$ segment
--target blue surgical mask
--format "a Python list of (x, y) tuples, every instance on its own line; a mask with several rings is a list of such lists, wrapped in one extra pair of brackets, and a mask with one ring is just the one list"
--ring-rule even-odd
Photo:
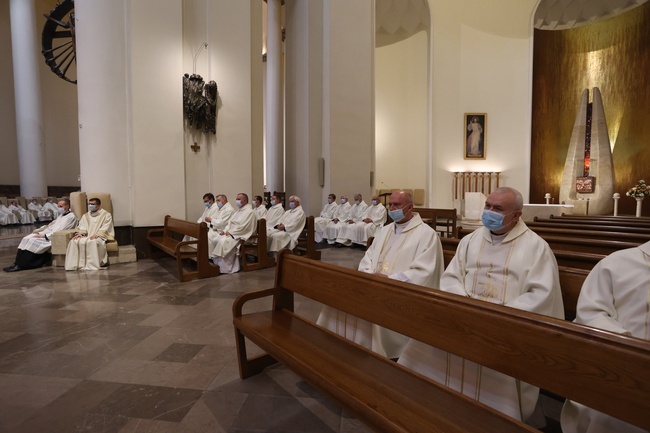
[(63, 215), (65, 212), (65, 208), (61, 207), (58, 207), (57, 210), (60, 215)]
[(204, 202), (204, 205), (208, 208), (212, 205), (208, 202)]
[(255, 201), (252, 202), (252, 207), (255, 208), (257, 208), (257, 202)]
[(242, 203), (241, 200), (236, 200), (235, 202), (238, 208), (241, 208), (242, 207)]
[(217, 205), (220, 210), (223, 206), (223, 203), (221, 202), (217, 202)]
[(503, 221), (505, 216), (509, 214), (503, 214), (493, 211), (487, 209), (483, 211), (482, 218), (482, 222), (485, 227), (490, 231), (495, 232), (504, 229)]
[(340, 203), (341, 201), (341, 204), (345, 204), (346, 203), (346, 199), (341, 199)]
[(275, 206), (277, 204), (275, 200), (271, 200), (271, 202), (270, 202), (272, 206)]
[(372, 205), (374, 206), (378, 204), (377, 200), (372, 200)]
[(94, 204), (90, 204), (89, 203), (88, 208), (90, 212), (94, 212), (96, 209), (96, 205)]
[(404, 219), (405, 217), (403, 210), (404, 209), (397, 209), (395, 210), (390, 210), (389, 209), (388, 214), (390, 217), (394, 222), (398, 222)]
[(359, 200), (355, 200), (355, 204), (358, 205), (360, 204), (360, 201)]
[(330, 198), (327, 199), (328, 204), (330, 204), (334, 201)]
[(291, 209), (294, 209), (296, 207), (296, 203), (294, 202), (290, 202), (289, 205)]

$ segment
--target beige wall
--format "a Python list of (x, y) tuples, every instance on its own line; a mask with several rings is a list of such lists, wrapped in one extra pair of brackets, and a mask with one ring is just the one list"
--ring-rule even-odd
[[(40, 56), (39, 71), (41, 81), (43, 118), (43, 137), (45, 149), (46, 171), (46, 181), (48, 186), (79, 186), (77, 179), (80, 172), (77, 124), (77, 90), (76, 86), (61, 79), (51, 72)], [(16, 126), (13, 83), (13, 72), (11, 48), (11, 34), (9, 10), (9, 1), (1, 1), (0, 6), (0, 56), (3, 60), (0, 65), (0, 139), (0, 184), (20, 185), (16, 141)], [(40, 37), (45, 20), (42, 15), (49, 12), (54, 6), (54, 2), (43, 0), (35, 0), (36, 17), (39, 46), (34, 48), (40, 52)]]

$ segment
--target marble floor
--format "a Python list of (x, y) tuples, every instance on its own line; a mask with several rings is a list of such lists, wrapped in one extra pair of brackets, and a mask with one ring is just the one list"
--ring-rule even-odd
[[(244, 291), (272, 286), (274, 269), (228, 275), (185, 283), (178, 283), (173, 258), (114, 265), (105, 270), (90, 272), (69, 272), (53, 267), (12, 273), (0, 272), (0, 432), (29, 433), (113, 432), (117, 433), (298, 432), (348, 433), (369, 431), (365, 426), (325, 398), (283, 366), (269, 368), (264, 373), (243, 381), (238, 378), (231, 308), (233, 299)], [(22, 232), (30, 232), (34, 227), (0, 229), (0, 264), (4, 267), (11, 264)], [(363, 254), (361, 249), (327, 248), (322, 251), (323, 261), (355, 269)], [(321, 307), (303, 299), (297, 299), (296, 308), (309, 317), (316, 318)]]

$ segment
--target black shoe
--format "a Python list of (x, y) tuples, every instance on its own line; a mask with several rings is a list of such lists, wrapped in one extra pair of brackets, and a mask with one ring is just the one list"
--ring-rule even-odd
[(24, 270), (15, 264), (12, 264), (11, 266), (3, 268), (4, 271), (7, 272), (12, 272)]

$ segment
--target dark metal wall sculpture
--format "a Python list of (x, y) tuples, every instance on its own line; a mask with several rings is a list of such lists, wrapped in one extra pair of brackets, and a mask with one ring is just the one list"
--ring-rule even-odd
[(190, 127), (194, 126), (197, 129), (216, 134), (216, 115), (218, 92), (216, 81), (210, 81), (206, 84), (201, 76), (197, 74), (184, 74), (183, 81), (183, 107), (185, 115)]
[(49, 14), (44, 14), (45, 18), (47, 19), (42, 31), (42, 52), (46, 63), (55, 74), (61, 78), (73, 84), (77, 84), (76, 73), (76, 56), (75, 33), (74, 0), (63, 0), (54, 7)]

